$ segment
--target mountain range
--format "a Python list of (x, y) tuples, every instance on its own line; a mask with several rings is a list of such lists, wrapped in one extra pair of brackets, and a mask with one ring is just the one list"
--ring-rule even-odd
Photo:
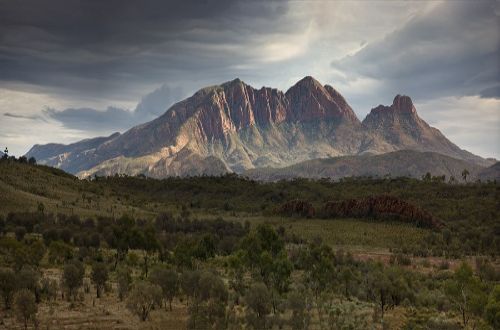
[[(298, 167), (307, 169), (314, 165), (320, 167), (336, 158), (344, 162), (354, 159), (365, 168), (383, 160), (382, 172), (373, 170), (373, 174), (384, 174), (393, 172), (399, 166), (398, 174), (420, 175), (421, 169), (435, 173), (437, 158), (444, 167), (454, 165), (453, 170), (448, 169), (446, 174), (453, 173), (466, 167), (475, 172), (494, 164), (495, 160), (482, 158), (460, 148), (447, 139), (438, 129), (429, 126), (418, 114), (410, 96), (397, 95), (390, 106), (378, 105), (361, 122), (343, 96), (330, 85), (323, 85), (308, 75), (284, 92), (273, 88), (263, 87), (258, 90), (238, 79), (215, 86), (203, 88), (190, 97), (175, 104), (154, 120), (134, 127), (122, 134), (116, 133), (109, 136), (90, 139), (67, 145), (57, 144), (35, 145), (26, 155), (35, 157), (39, 163), (50, 165), (82, 177), (123, 173), (131, 175), (142, 174), (153, 177), (197, 175), (216, 175), (229, 172), (252, 174), (276, 171), (268, 169), (286, 168), (287, 173), (303, 173), (291, 170)], [(342, 171), (336, 171), (332, 176), (342, 175)], [(419, 168), (410, 165), (420, 161)], [(404, 164), (401, 158), (409, 160)], [(401, 154), (396, 151), (407, 150)]]

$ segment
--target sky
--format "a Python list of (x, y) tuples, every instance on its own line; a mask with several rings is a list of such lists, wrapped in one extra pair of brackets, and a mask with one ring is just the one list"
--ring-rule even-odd
[(304, 76), (311, 75), (324, 84), (330, 84), (342, 93), (361, 120), (378, 104), (390, 105), (396, 94), (406, 94), (412, 98), (420, 116), (432, 126), (439, 128), (450, 140), (461, 147), (484, 157), (500, 157), (500, 1), (362, 1), (168, 0), (44, 0), (0, 0), (0, 147), (7, 146), (11, 154), (22, 155), (34, 144), (74, 142), (86, 138), (122, 132), (135, 125), (151, 120), (165, 112), (170, 106), (204, 87), (239, 78), (254, 87), (269, 86), (285, 91)]

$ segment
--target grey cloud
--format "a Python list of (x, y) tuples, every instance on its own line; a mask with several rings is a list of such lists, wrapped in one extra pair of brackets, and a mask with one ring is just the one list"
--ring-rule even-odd
[(134, 113), (136, 117), (139, 117), (144, 119), (153, 118), (158, 116), (162, 114), (173, 104), (181, 100), (185, 95), (180, 87), (171, 88), (166, 85), (162, 85), (161, 87), (143, 97), (137, 106)]
[(498, 96), (498, 86), (500, 74), (499, 53), (499, 26), (498, 2), (492, 1), (448, 1), (437, 6), (432, 10), (416, 16), (400, 29), (395, 31), (381, 40), (369, 44), (355, 54), (333, 62), (332, 67), (359, 77), (369, 77), (380, 81), (383, 85), (383, 90), (389, 94), (399, 92), (407, 93), (418, 98), (429, 98), (466, 95), (481, 95), (485, 97)]
[[(62, 123), (65, 127), (78, 130), (99, 132), (122, 131), (127, 129), (134, 125), (140, 124), (153, 119), (164, 113), (173, 103), (181, 100), (184, 95), (180, 87), (171, 88), (166, 85), (162, 85), (157, 89), (150, 93), (144, 96), (138, 104), (134, 111), (129, 111), (124, 109), (113, 107), (109, 107), (105, 110), (98, 110), (91, 108), (70, 108), (62, 110), (58, 110), (49, 108), (44, 110), (44, 114), (53, 119)], [(4, 115), (14, 117), (25, 117), (23, 116), (7, 113)]]
[(100, 132), (98, 131), (120, 130), (129, 127), (133, 120), (133, 113), (129, 111), (113, 107), (108, 107), (106, 110), (102, 111), (90, 108), (70, 108), (63, 110), (58, 110), (49, 108), (44, 110), (44, 113), (51, 118), (60, 122), (68, 128), (89, 131)]

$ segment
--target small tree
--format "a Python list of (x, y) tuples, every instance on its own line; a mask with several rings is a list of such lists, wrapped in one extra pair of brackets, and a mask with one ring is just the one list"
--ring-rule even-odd
[(311, 317), (307, 308), (305, 292), (294, 291), (289, 294), (287, 303), (292, 312), (292, 315), (290, 319), (290, 325), (293, 330), (304, 330), (309, 328), (310, 321)]
[(71, 259), (73, 256), (73, 248), (69, 245), (61, 241), (52, 241), (49, 246), (49, 262), (53, 264), (60, 264), (66, 261)]
[(68, 291), (69, 297), (75, 298), (77, 291), (83, 284), (84, 270), (83, 266), (80, 262), (76, 261), (74, 262), (64, 265), (62, 280), (64, 286)]
[(123, 301), (124, 297), (128, 294), (132, 282), (132, 278), (130, 274), (130, 270), (126, 267), (122, 267), (118, 269), (116, 277), (117, 281), (118, 289), (118, 294), (120, 301)]
[(350, 268), (351, 267), (345, 266), (340, 273), (340, 279), (342, 282), (344, 294), (348, 299), (350, 298), (351, 288), (351, 283), (352, 283), (354, 279), (354, 275)]
[(400, 304), (403, 300), (409, 296), (409, 290), (408, 285), (400, 269), (396, 267), (386, 268), (382, 265), (376, 265), (371, 275), (367, 278), (368, 295), (371, 300), (376, 303), (379, 309), (381, 317), (383, 320), (384, 314), (387, 310), (391, 309)]
[(455, 272), (453, 278), (446, 283), (445, 290), (448, 297), (454, 306), (461, 315), (462, 321), (464, 328), (467, 328), (469, 322), (472, 317), (482, 315), (487, 301), (487, 296), (479, 279), (473, 274), (473, 270), (465, 261)]
[(217, 274), (206, 271), (200, 274), (197, 285), (194, 288), (194, 298), (188, 310), (189, 314), (188, 323), (188, 329), (224, 329), (227, 325), (226, 312), (226, 308), (228, 296), (227, 288), (221, 278)]
[(494, 329), (500, 329), (500, 285), (496, 284), (494, 288), (489, 296), (488, 302), (486, 306), (485, 313), (486, 319), (489, 323)]
[(198, 293), (199, 281), (201, 274), (201, 272), (197, 270), (195, 271), (188, 271), (190, 270), (182, 272), (180, 284), (183, 292), (186, 296), (186, 302), (189, 306), (190, 300), (194, 301)]
[(14, 231), (16, 238), (18, 241), (22, 241), (24, 238), (26, 234), (26, 228), (22, 226), (17, 226)]
[(250, 311), (247, 315), (247, 321), (250, 326), (254, 329), (268, 329), (267, 315), (271, 312), (272, 306), (271, 296), (268, 289), (264, 283), (258, 283), (251, 286), (247, 292), (245, 299), (247, 305)]
[(469, 175), (470, 174), (468, 170), (466, 169), (464, 169), (461, 174), (464, 181), (467, 182), (467, 178)]
[(2, 296), (5, 308), (7, 309), (11, 308), (12, 296), (16, 288), (16, 278), (15, 274), (13, 270), (9, 268), (0, 268), (0, 293)]
[(172, 300), (176, 295), (178, 291), (179, 287), (179, 279), (177, 274), (174, 270), (165, 268), (166, 267), (158, 266), (153, 268), (149, 277), (149, 280), (153, 283), (161, 287), (164, 300), (165, 300), (165, 306), (168, 301), (170, 312), (172, 309)]
[(97, 298), (101, 298), (101, 292), (105, 285), (108, 280), (108, 269), (106, 265), (102, 262), (98, 262), (93, 264), (92, 268), (91, 279), (94, 284), (96, 288), (96, 294)]
[(269, 279), (267, 283), (271, 289), (273, 310), (275, 314), (277, 310), (277, 299), (280, 297), (275, 294), (281, 295), (285, 294), (288, 290), (290, 282), (290, 276), (293, 269), (293, 264), (289, 260), (286, 252), (282, 251), (273, 261), (270, 265), (269, 274)]
[(238, 306), (240, 296), (244, 296), (246, 287), (245, 282), (244, 274), (245, 276), (244, 260), (242, 255), (242, 251), (237, 252), (239, 253), (235, 253), (229, 256), (228, 261), (229, 266), (230, 270), (229, 283), (229, 287), (234, 290), (236, 298), (235, 302)]
[(52, 279), (45, 277), (44, 276), (41, 280), (40, 291), (41, 291), (41, 295), (48, 301), (55, 300), (57, 296), (58, 286), (57, 280)]
[(35, 316), (37, 312), (37, 307), (34, 294), (30, 291), (26, 289), (22, 289), (14, 294), (14, 310), (19, 320), (23, 322), (25, 330), (28, 328), (28, 321), (34, 320)]
[(427, 172), (426, 174), (422, 176), (422, 180), (428, 182), (430, 182), (432, 178), (432, 176), (430, 172)]
[(144, 254), (144, 273), (146, 277), (148, 276), (149, 264), (149, 258), (159, 249), (159, 245), (154, 227), (150, 227), (146, 228), (143, 233), (142, 244), (140, 244), (145, 253)]
[(29, 266), (25, 265), (16, 275), (17, 289), (26, 289), (30, 291), (35, 295), (36, 301), (38, 304), (40, 301), (40, 285), (39, 283), (40, 279), (40, 275), (38, 271), (33, 268)]
[(44, 243), (40, 240), (34, 240), (36, 241), (30, 243), (29, 245), (25, 246), (25, 252), (28, 264), (35, 267), (36, 268), (38, 267), (45, 254), (46, 250)]
[(28, 160), (28, 163), (31, 165), (36, 165), (36, 163), (37, 163), (35, 158), (34, 157), (30, 157)]
[(139, 281), (141, 282), (136, 283), (131, 291), (127, 300), (127, 307), (131, 312), (135, 314), (139, 317), (141, 321), (146, 321), (152, 308), (157, 304), (161, 304), (161, 288), (157, 285), (144, 281)]
[(39, 213), (43, 214), (45, 210), (45, 207), (44, 203), (40, 202), (39, 202), (37, 206), (37, 209)]
[(369, 328), (368, 324), (369, 314), (360, 310), (359, 306), (355, 303), (351, 302), (346, 302), (342, 304), (338, 304), (331, 309), (328, 316), (328, 325), (330, 329), (367, 329)]

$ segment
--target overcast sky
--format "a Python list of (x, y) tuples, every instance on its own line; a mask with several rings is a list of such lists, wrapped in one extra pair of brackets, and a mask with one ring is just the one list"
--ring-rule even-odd
[(312, 75), (324, 84), (330, 84), (342, 93), (361, 119), (377, 104), (390, 104), (397, 93), (412, 96), (421, 117), (460, 146), (482, 156), (500, 158), (500, 4), (496, 1), (266, 1), (110, 0), (0, 0), (0, 147), (8, 146), (12, 154), (22, 155), (35, 143), (69, 143), (84, 138), (109, 134), (155, 118), (175, 102), (208, 85), (218, 84), (238, 77), (254, 87), (270, 86), (285, 90), (302, 77)]

